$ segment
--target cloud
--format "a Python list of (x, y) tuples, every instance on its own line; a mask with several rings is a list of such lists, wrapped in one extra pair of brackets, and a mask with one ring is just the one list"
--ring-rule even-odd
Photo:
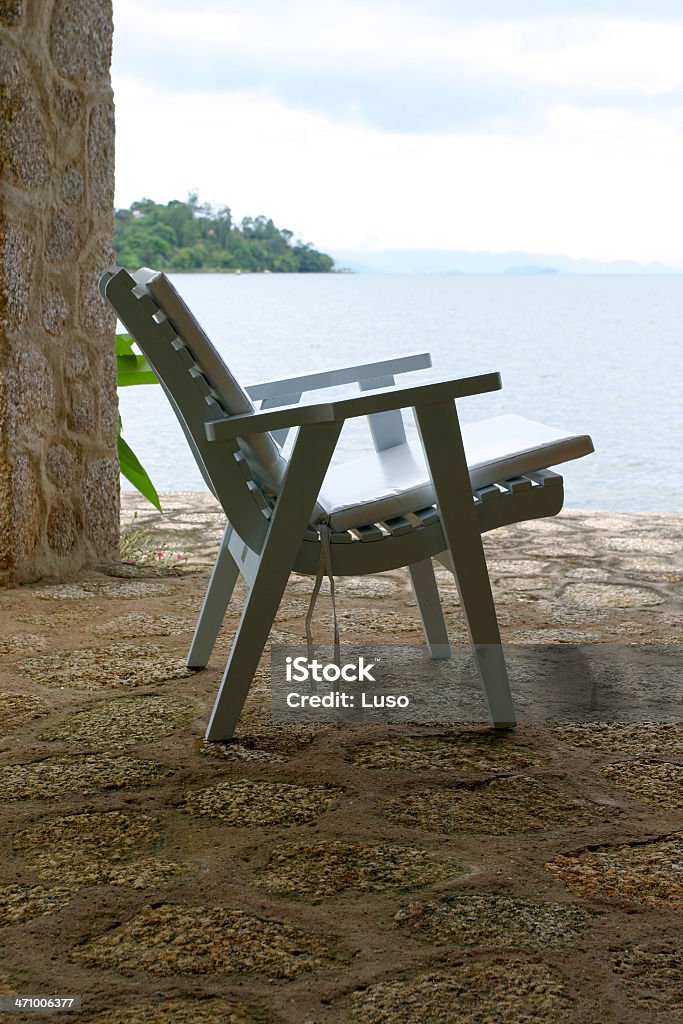
[[(183, 197), (196, 187), (204, 201), (233, 204), (235, 215), (266, 213), (322, 248), (447, 248), (495, 250), (559, 251), (571, 256), (601, 259), (680, 260), (683, 231), (683, 208), (672, 200), (679, 192), (679, 170), (683, 162), (683, 137), (663, 121), (607, 111), (586, 112), (571, 106), (552, 108), (538, 131), (522, 136), (515, 133), (435, 133), (418, 136), (405, 132), (377, 131), (366, 125), (340, 124), (325, 114), (288, 108), (279, 100), (254, 94), (191, 94), (174, 96), (142, 89), (137, 82), (120, 80), (115, 84), (119, 111), (117, 197), (122, 206), (146, 194), (160, 201)], [(133, 114), (135, 110), (154, 110), (154, 120)]]
[(145, 195), (164, 202), (198, 190), (202, 201), (232, 205), (235, 216), (266, 214), (324, 249), (412, 248), (546, 251), (587, 258), (682, 261), (683, 217), (679, 181), (683, 155), (683, 21), (676, 3), (596, 0), (592, 3), (423, 1), (345, 0), (344, 4), (291, 0), (204, 2), (190, 11), (189, 0), (115, 0), (114, 90), (117, 109), (117, 204), (126, 206)]
[[(566, 11), (569, 5), (521, 4), (526, 17), (510, 18), (511, 5), (485, 4), (484, 11), (508, 11), (499, 18), (463, 16), (463, 4), (428, 3), (424, 6), (360, 2), (322, 5), (299, 0), (253, 4), (230, 2), (193, 11), (152, 1), (141, 7), (130, 0), (116, 0), (115, 69), (121, 74), (164, 84), (171, 92), (262, 92), (295, 107), (317, 110), (350, 122), (361, 122), (392, 131), (495, 130), (506, 124), (519, 129), (540, 116), (546, 106), (566, 103), (586, 107), (622, 107), (655, 99), (675, 101), (683, 90), (683, 20), (659, 21), (652, 16), (609, 18), (605, 12), (616, 4), (592, 4), (590, 15), (575, 12), (588, 5), (572, 4), (573, 14), (549, 15), (554, 5)], [(543, 16), (531, 16), (540, 7)]]

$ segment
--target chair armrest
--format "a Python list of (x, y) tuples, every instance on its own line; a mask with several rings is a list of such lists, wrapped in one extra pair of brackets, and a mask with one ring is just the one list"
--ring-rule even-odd
[(402, 408), (417, 407), (498, 390), (502, 387), (500, 374), (495, 372), (455, 379), (447, 378), (419, 384), (384, 388), (365, 392), (354, 397), (326, 403), (298, 404), (217, 419), (205, 424), (206, 437), (211, 441), (220, 441), (284, 428), (316, 423), (339, 421)]
[(428, 368), (432, 365), (430, 353), (417, 353), (349, 367), (333, 368), (309, 373), (290, 378), (253, 384), (245, 389), (252, 400), (263, 400), (285, 395), (300, 393), (369, 380), (379, 377)]

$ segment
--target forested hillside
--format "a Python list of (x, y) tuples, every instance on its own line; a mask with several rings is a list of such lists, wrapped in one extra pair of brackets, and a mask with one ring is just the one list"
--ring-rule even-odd
[(245, 217), (239, 225), (233, 223), (230, 208), (224, 207), (215, 210), (208, 205), (200, 205), (196, 195), (190, 195), (186, 202), (174, 200), (165, 205), (146, 199), (133, 203), (130, 209), (116, 209), (114, 239), (117, 264), (129, 268), (147, 266), (167, 271), (326, 272), (333, 270), (333, 258), (314, 249), (310, 243), (295, 242), (293, 232), (277, 228), (271, 219), (261, 216), (255, 218)]

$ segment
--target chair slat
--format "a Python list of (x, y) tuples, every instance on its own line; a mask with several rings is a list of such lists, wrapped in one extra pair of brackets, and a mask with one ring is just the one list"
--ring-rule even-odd
[(547, 469), (526, 474), (529, 478), (539, 485), (547, 487), (555, 487), (563, 485), (563, 477), (551, 470)]
[(524, 476), (518, 477), (499, 482), (499, 486), (508, 492), (516, 493), (533, 488), (533, 484), (532, 480)]
[(373, 542), (382, 540), (385, 535), (376, 525), (367, 525), (354, 528), (363, 542)]
[(190, 375), (200, 392), (205, 398), (213, 396), (212, 390), (208, 382), (201, 371), (196, 367), (194, 367), (189, 370)]
[(414, 529), (413, 525), (408, 519), (403, 516), (398, 516), (383, 521), (383, 525), (388, 529), (392, 536), (400, 536), (412, 531)]
[(258, 486), (252, 479), (246, 482), (251, 495), (259, 509), (263, 510), (268, 507), (268, 503), (260, 488)]
[(157, 325), (156, 331), (166, 342), (173, 343), (178, 337), (177, 331), (162, 311), (158, 311), (153, 318)]
[(429, 525), (435, 522), (439, 519), (439, 512), (435, 507), (429, 506), (413, 513), (421, 522), (424, 525)]
[(194, 357), (188, 348), (180, 339), (176, 339), (172, 344), (181, 362), (188, 370), (195, 366), (196, 364)]
[(332, 544), (347, 544), (352, 543), (356, 540), (349, 531), (337, 532), (336, 531), (331, 533), (330, 540)]
[(500, 497), (501, 492), (495, 484), (491, 484), (481, 488), (477, 488), (475, 492), (474, 492), (479, 499), (484, 502)]
[(234, 457), (245, 480), (248, 481), (253, 481), (253, 475), (248, 462), (241, 451), (241, 449), (234, 453)]

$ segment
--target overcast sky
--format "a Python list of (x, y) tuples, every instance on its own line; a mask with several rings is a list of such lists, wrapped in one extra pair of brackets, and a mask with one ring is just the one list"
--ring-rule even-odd
[(542, 252), (597, 259), (656, 260), (683, 266), (683, 4), (678, 0), (525, 0), (193, 0), (114, 0), (115, 23), (113, 77), (117, 115), (117, 206), (146, 196), (164, 202), (197, 191), (202, 201), (230, 206), (236, 216), (266, 214), (322, 249), (420, 248)]

